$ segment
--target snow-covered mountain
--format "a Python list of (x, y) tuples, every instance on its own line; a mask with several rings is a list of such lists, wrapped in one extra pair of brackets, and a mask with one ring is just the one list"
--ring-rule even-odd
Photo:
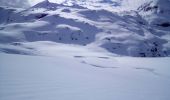
[[(170, 100), (170, 66), (170, 39), (170, 13), (169, 0), (59, 0), (61, 3), (49, 2), (55, 0), (46, 0), (27, 9), (25, 8), (18, 8), (6, 6), (0, 6), (0, 100)], [(124, 57), (126, 56), (136, 56), (134, 57)], [(4, 0), (2, 1), (6, 2), (9, 0)]]
[[(83, 0), (79, 1), (71, 0), (67, 0), (60, 4), (52, 3), (47, 0), (41, 2), (34, 6), (27, 9), (19, 9), (7, 7), (0, 7), (0, 41), (1, 45), (0, 47), (2, 52), (18, 51), (13, 48), (9, 48), (2, 46), (5, 44), (11, 46), (16, 46), (21, 48), (28, 49), (29, 47), (25, 48), (23, 45), (26, 43), (31, 43), (41, 41), (50, 41), (54, 43), (60, 43), (81, 45), (96, 50), (100, 48), (121, 56), (155, 57), (162, 56), (169, 56), (170, 54), (170, 9), (168, 5), (170, 5), (170, 0), (142, 0), (132, 8), (133, 4), (128, 0), (116, 0), (112, 1), (106, 0)], [(131, 6), (126, 10), (127, 5)]]

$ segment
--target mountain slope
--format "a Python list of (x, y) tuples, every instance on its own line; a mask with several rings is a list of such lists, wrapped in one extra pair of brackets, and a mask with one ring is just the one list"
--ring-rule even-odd
[[(161, 13), (155, 13), (155, 10), (147, 11), (145, 10), (153, 8), (158, 9), (153, 4), (159, 4), (159, 8), (163, 9), (165, 2), (170, 1), (157, 1), (145, 2), (141, 4), (137, 10), (132, 11), (114, 12), (110, 10), (104, 9), (98, 9), (102, 7), (85, 7), (81, 4), (77, 3), (70, 5), (66, 5), (68, 1), (63, 4), (56, 4), (45, 0), (34, 6), (28, 9), (19, 12), (9, 11), (9, 9), (1, 7), (1, 19), (1, 26), (0, 39), (1, 43), (5, 43), (22, 42), (28, 42), (45, 41), (49, 41), (70, 44), (75, 44), (92, 47), (100, 47), (105, 49), (114, 54), (117, 54), (123, 56), (139, 56), (146, 57), (170, 56), (170, 39), (167, 37), (170, 37), (169, 32), (170, 34), (168, 23), (169, 13), (159, 14)], [(105, 5), (105, 3), (110, 4), (102, 1), (98, 3)], [(156, 21), (158, 19), (162, 20), (164, 21)], [(147, 5), (151, 8), (147, 8), (146, 4)], [(167, 8), (164, 10), (169, 11)], [(156, 24), (153, 22), (158, 22)], [(6, 16), (6, 20), (4, 16)], [(1, 49), (3, 50), (3, 46)]]
[[(170, 34), (168, 22), (170, 17), (168, 11), (163, 8), (169, 9), (168, 2), (163, 0), (91, 0), (64, 0), (65, 2), (56, 4), (45, 0), (32, 7), (25, 9), (21, 9), (9, 7), (0, 7), (0, 100), (170, 100), (170, 72), (169, 74), (170, 56)], [(158, 13), (161, 9), (165, 13)], [(159, 2), (164, 2), (165, 4)]]

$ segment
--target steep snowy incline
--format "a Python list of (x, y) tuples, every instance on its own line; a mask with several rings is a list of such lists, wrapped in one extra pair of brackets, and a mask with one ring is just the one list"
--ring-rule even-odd
[(167, 33), (166, 36), (163, 37), (169, 37), (170, 29), (170, 9), (169, 4), (170, 6), (170, 1), (168, 0), (158, 0), (154, 1), (148, 2), (144, 4), (138, 8), (139, 14), (142, 15), (142, 16), (148, 23), (152, 28), (154, 28), (157, 33), (162, 33), (163, 35), (163, 32)]

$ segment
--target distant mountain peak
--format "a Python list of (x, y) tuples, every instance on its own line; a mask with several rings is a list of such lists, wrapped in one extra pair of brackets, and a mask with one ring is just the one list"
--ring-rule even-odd
[(164, 27), (170, 27), (170, 23), (169, 19), (170, 15), (170, 9), (169, 4), (170, 6), (170, 0), (149, 0), (151, 1), (147, 1), (140, 5), (138, 9), (137, 10), (139, 13), (141, 15), (151, 24), (155, 26)]
[(57, 3), (53, 3), (48, 0), (45, 0), (39, 3), (32, 7), (35, 8), (55, 8), (59, 5)]

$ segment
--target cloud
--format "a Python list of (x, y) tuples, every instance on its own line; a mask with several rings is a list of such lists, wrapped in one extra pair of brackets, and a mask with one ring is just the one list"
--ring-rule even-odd
[[(0, 6), (5, 6), (16, 7), (20, 7), (18, 8), (22, 7), (20, 8), (26, 8), (34, 5), (42, 1), (45, 1), (43, 0), (0, 0)], [(66, 0), (48, 0), (51, 2), (60, 3)]]
[[(28, 0), (30, 4), (30, 5), (34, 5), (42, 1), (45, 1), (43, 0)], [(67, 0), (49, 0), (50, 2), (57, 3), (61, 3)]]
[(17, 7), (24, 7), (25, 8), (30, 6), (29, 2), (27, 1), (29, 0), (0, 0), (0, 6), (4, 6)]
[(29, 0), (29, 2), (31, 6), (36, 4), (44, 0)]
[[(0, 0), (0, 6), (4, 6), (17, 7), (22, 7), (26, 8), (34, 5), (42, 1), (45, 1), (43, 0)], [(124, 1), (122, 0), (82, 0), (83, 1), (94, 1), (92, 2), (97, 1), (95, 2), (100, 1), (106, 2), (115, 3), (115, 1), (117, 2), (120, 1)], [(61, 3), (66, 1), (70, 1), (68, 0), (48, 0), (51, 2), (57, 3)], [(82, 1), (80, 0), (72, 0), (73, 2), (76, 1)], [(127, 0), (124, 0), (125, 1), (127, 1)], [(131, 1), (131, 0), (128, 0), (129, 1)], [(133, 0), (132, 0), (132, 1), (135, 1)], [(139, 1), (141, 0), (137, 0)]]

